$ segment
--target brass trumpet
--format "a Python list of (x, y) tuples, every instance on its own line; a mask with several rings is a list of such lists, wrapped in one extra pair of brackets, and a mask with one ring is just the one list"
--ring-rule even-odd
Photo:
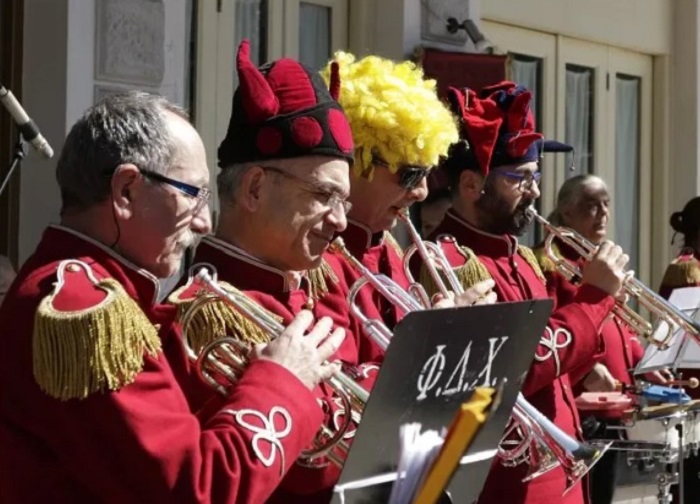
[[(232, 337), (223, 337), (215, 339), (197, 353), (191, 348), (188, 335), (190, 323), (196, 311), (207, 303), (222, 300), (259, 327), (273, 339), (282, 333), (285, 327), (268, 312), (240, 291), (224, 289), (207, 270), (208, 265), (199, 269), (194, 280), (207, 294), (198, 297), (182, 318), (182, 340), (188, 356), (195, 362), (196, 370), (200, 378), (221, 394), (228, 395), (230, 387), (234, 385), (249, 363), (248, 353), (249, 349), (247, 345)], [(313, 449), (305, 451), (302, 456), (305, 462), (312, 463), (323, 456), (341, 468), (349, 448), (344, 438), (354, 416), (361, 415), (370, 394), (346, 374), (340, 373), (327, 381), (341, 402), (346, 413), (343, 422), (334, 432), (324, 425), (316, 436)]]
[[(662, 349), (667, 348), (674, 332), (674, 328), (678, 327), (700, 343), (700, 325), (633, 276), (629, 276), (624, 281), (622, 287), (623, 292), (633, 299), (637, 300), (641, 306), (651, 313), (658, 323), (653, 325), (627, 304), (618, 303), (613, 309), (614, 315), (628, 325), (631, 329), (651, 343)], [(577, 252), (586, 261), (591, 261), (598, 249), (597, 246), (575, 231), (553, 225), (539, 214), (534, 208), (529, 208), (527, 212), (545, 228), (548, 233), (544, 246), (548, 258), (554, 262), (558, 271), (569, 280), (582, 275), (580, 268), (556, 256), (552, 250), (553, 239), (557, 238)], [(660, 327), (660, 323), (666, 323), (665, 336), (660, 340), (654, 337), (655, 328)]]
[(587, 473), (609, 448), (612, 443), (604, 444), (598, 447), (585, 443), (580, 442), (564, 432), (526, 400), (522, 393), (519, 393), (513, 410), (514, 427), (519, 429), (525, 438), (510, 450), (499, 445), (499, 456), (505, 466), (512, 467), (525, 462), (533, 464), (523, 481), (528, 481), (541, 475), (558, 466), (564, 469), (568, 482), (566, 493)]
[(345, 245), (342, 237), (338, 237), (330, 244), (330, 249), (341, 254), (361, 276), (350, 288), (348, 295), (348, 302), (351, 312), (361, 321), (365, 333), (385, 350), (389, 341), (393, 335), (392, 331), (380, 320), (372, 319), (366, 316), (358, 306), (356, 300), (359, 293), (365, 286), (370, 285), (396, 307), (405, 313), (426, 309), (430, 304), (427, 294), (421, 285), (416, 283), (407, 291), (385, 275), (373, 273), (360, 261), (352, 255)]
[(410, 263), (411, 259), (416, 252), (419, 254), (438, 290), (445, 298), (449, 298), (450, 291), (457, 295), (462, 294), (464, 290), (461, 283), (455, 274), (441, 247), (437, 244), (429, 241), (423, 240), (412, 222), (408, 213), (408, 209), (403, 209), (398, 215), (408, 231), (412, 241), (412, 245), (408, 247), (404, 253), (403, 263), (404, 271), (406, 276), (412, 284), (417, 283), (414, 278), (410, 270)]

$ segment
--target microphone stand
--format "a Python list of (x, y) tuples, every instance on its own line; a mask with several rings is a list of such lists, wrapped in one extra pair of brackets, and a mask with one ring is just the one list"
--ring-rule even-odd
[(8, 172), (0, 186), (0, 197), (8, 184), (10, 180), (13, 173), (27, 154), (26, 142), (20, 133), (18, 136), (18, 140), (15, 146), (14, 155)]

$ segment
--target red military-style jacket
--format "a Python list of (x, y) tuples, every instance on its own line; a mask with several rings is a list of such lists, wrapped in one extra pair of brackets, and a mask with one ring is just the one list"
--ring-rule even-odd
[[(215, 237), (205, 237), (195, 253), (195, 263), (208, 263), (216, 268), (219, 280), (233, 285), (270, 312), (282, 318), (281, 322), (286, 326), (301, 309), (311, 309), (316, 319), (327, 316), (333, 320), (335, 327), (346, 328), (346, 336), (341, 346), (331, 360), (340, 360), (347, 369), (359, 368), (359, 381), (368, 391), (371, 387), (378, 367), (375, 363), (359, 356), (380, 356), (380, 351), (362, 333), (356, 320), (350, 315), (347, 304), (347, 286), (342, 279), (326, 278), (327, 292), (319, 294), (314, 300), (308, 274), (302, 277), (300, 285), (295, 286), (289, 274), (262, 263), (242, 250)], [(339, 469), (331, 465), (321, 468), (305, 468), (296, 464), (289, 473), (278, 490), (268, 502), (302, 503), (329, 502), (332, 489), (339, 476)], [(317, 392), (318, 397), (327, 399), (326, 404), (333, 404), (333, 391), (324, 383)]]
[[(193, 376), (174, 323), (175, 308), (157, 303), (158, 280), (99, 243), (64, 227), (48, 227), (37, 249), (22, 268), (0, 310), (0, 447), (0, 501), (4, 503), (85, 502), (261, 503), (268, 498), (303, 448), (311, 442), (323, 417), (312, 393), (286, 369), (267, 360), (253, 362), (231, 394), (208, 417), (196, 417), (196, 410), (213, 395)], [(91, 393), (83, 399), (59, 400), (42, 391), (33, 374), (33, 327), (38, 304), (52, 292), (60, 263), (70, 258), (86, 263), (97, 280), (115, 279), (133, 301), (161, 348), (155, 355), (143, 354), (142, 370), (128, 383), (117, 386), (118, 390)], [(104, 298), (80, 268), (67, 267), (62, 287), (51, 303), (54, 309), (86, 318), (69, 340), (74, 340), (91, 319), (93, 308), (112, 310), (112, 303), (98, 304)], [(58, 346), (51, 355), (58, 360), (66, 358), (71, 349)], [(85, 365), (82, 354), (77, 350), (74, 363)]]
[[(678, 288), (700, 286), (700, 256), (692, 248), (684, 248), (680, 252), (677, 258), (670, 263), (665, 272), (659, 291), (660, 295), (668, 299), (673, 291)], [(696, 369), (683, 368), (678, 370), (682, 373), (684, 380), (694, 377), (700, 379), (700, 370)], [(700, 399), (700, 388), (692, 389), (686, 387), (685, 390), (693, 399)]]
[[(588, 362), (602, 357), (605, 349), (600, 329), (615, 302), (613, 298), (595, 287), (584, 285), (578, 290), (572, 303), (563, 307), (556, 307), (538, 347), (531, 367), (522, 389), (523, 393), (531, 403), (570, 436), (581, 437), (580, 425), (568, 373)], [(516, 238), (508, 235), (493, 235), (478, 230), (459, 217), (453, 210), (449, 210), (445, 218), (429, 238), (440, 243), (450, 263), (457, 269), (464, 267), (468, 260), (479, 260), (496, 283), (495, 290), (501, 302), (549, 298), (544, 280), (531, 250), (519, 246)], [(562, 468), (555, 469), (526, 483), (521, 482), (528, 469), (524, 463), (510, 469), (495, 460), (480, 497), (479, 503), (524, 503), (533, 504), (558, 502), (571, 504), (584, 502), (586, 495), (580, 483), (562, 498), (567, 482)], [(442, 234), (451, 236), (455, 240), (440, 238)], [(473, 253), (466, 252), (460, 247), (469, 247)]]
[[(340, 234), (349, 252), (373, 273), (385, 275), (395, 282), (404, 290), (409, 287), (409, 281), (404, 272), (403, 263), (403, 251), (390, 232), (386, 231), (375, 233), (361, 223), (348, 219), (348, 224), (346, 230)], [(394, 327), (404, 314), (371, 287), (367, 286), (362, 289), (357, 297), (358, 306), (367, 317), (374, 318), (379, 316), (390, 329)], [(343, 277), (349, 287), (361, 277), (357, 270), (339, 253), (332, 253), (338, 259), (330, 262), (337, 274)]]
[[(637, 336), (623, 323), (616, 318), (611, 318), (603, 324), (601, 330), (605, 341), (606, 351), (600, 362), (605, 365), (615, 379), (627, 385), (631, 385), (633, 380), (629, 370), (635, 367), (641, 359), (644, 353), (644, 349)], [(556, 300), (559, 307), (564, 306), (574, 301), (577, 292), (580, 287), (577, 283), (567, 280), (561, 273), (557, 271), (553, 262), (545, 253), (543, 247), (538, 247), (535, 252), (547, 281), (547, 290), (550, 296)], [(554, 238), (552, 251), (557, 257), (581, 268), (585, 265), (583, 259), (570, 247)], [(578, 379), (582, 379), (592, 368), (593, 362), (585, 365), (578, 371), (572, 371), (571, 376), (576, 396), (584, 391), (580, 382), (576, 383)], [(605, 417), (605, 412), (601, 410), (600, 415)]]

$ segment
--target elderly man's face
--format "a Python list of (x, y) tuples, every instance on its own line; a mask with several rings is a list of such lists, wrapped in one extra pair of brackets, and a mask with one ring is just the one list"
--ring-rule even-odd
[(576, 231), (595, 244), (600, 244), (605, 239), (610, 215), (609, 207), (610, 203), (610, 197), (604, 184), (599, 182), (591, 182), (583, 188), (580, 196), (576, 204), (562, 212), (564, 224)]
[(170, 276), (178, 272), (186, 249), (196, 243), (198, 236), (211, 232), (211, 223), (208, 203), (191, 195), (176, 186), (178, 182), (197, 188), (209, 188), (209, 175), (203, 143), (195, 129), (185, 120), (167, 112), (167, 121), (177, 149), (174, 165), (165, 175), (175, 183), (164, 181), (144, 175), (147, 182), (140, 197), (134, 201), (133, 217), (120, 225), (119, 250), (133, 262), (161, 278)]
[(347, 225), (345, 209), (349, 192), (348, 163), (343, 160), (320, 156), (310, 156), (297, 159), (290, 163), (281, 164), (270, 161), (261, 164), (266, 173), (266, 196), (260, 217), (263, 224), (260, 229), (261, 236), (267, 243), (266, 260), (280, 269), (288, 271), (303, 271), (318, 266), (324, 253), (336, 234), (344, 230)]

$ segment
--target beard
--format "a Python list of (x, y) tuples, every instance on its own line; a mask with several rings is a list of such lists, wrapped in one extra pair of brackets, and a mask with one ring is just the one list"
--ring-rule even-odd
[(521, 236), (532, 222), (533, 218), (526, 210), (534, 204), (534, 198), (527, 197), (523, 197), (514, 210), (512, 209), (503, 198), (499, 196), (494, 186), (490, 181), (492, 179), (488, 178), (484, 188), (484, 193), (476, 202), (476, 207), (479, 214), (479, 220), (482, 230), (492, 234), (501, 235), (508, 234), (510, 235)]

